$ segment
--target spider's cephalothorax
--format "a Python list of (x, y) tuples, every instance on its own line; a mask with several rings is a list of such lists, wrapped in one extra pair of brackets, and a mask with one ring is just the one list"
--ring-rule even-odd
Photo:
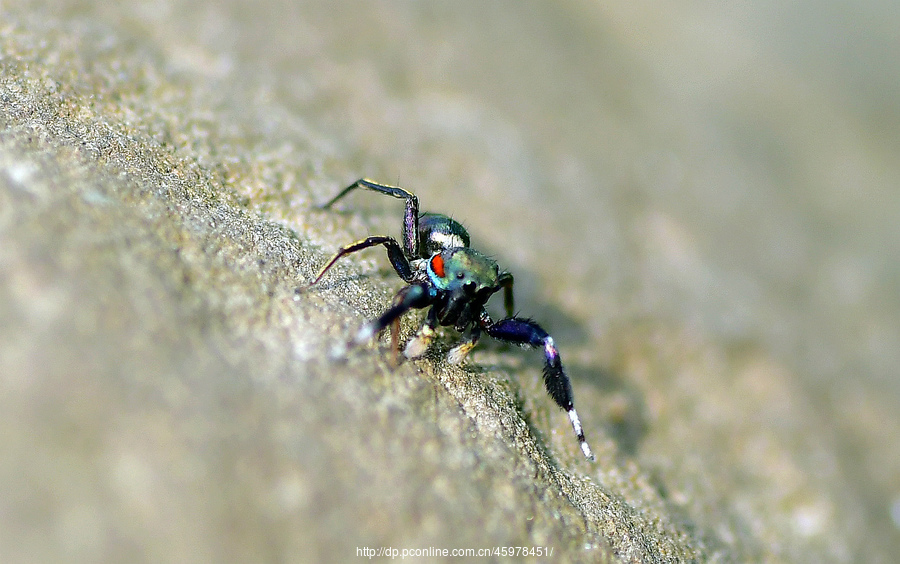
[[(543, 375), (546, 389), (555, 402), (566, 411), (584, 454), (590, 461), (595, 459), (585, 439), (581, 423), (574, 406), (571, 384), (563, 369), (558, 350), (549, 334), (533, 320), (513, 315), (513, 276), (509, 273), (500, 271), (494, 260), (469, 247), (469, 235), (460, 223), (445, 215), (419, 212), (417, 196), (403, 189), (360, 179), (339, 193), (322, 207), (328, 208), (355, 188), (364, 188), (405, 200), (406, 206), (402, 231), (402, 244), (390, 236), (373, 236), (341, 248), (320, 271), (311, 284), (316, 283), (343, 256), (374, 246), (383, 245), (396, 272), (408, 284), (398, 292), (391, 307), (378, 318), (364, 325), (355, 337), (355, 344), (365, 343), (385, 328), (391, 327), (393, 345), (396, 351), (399, 318), (411, 309), (430, 308), (419, 332), (405, 347), (404, 353), (407, 358), (416, 358), (426, 353), (437, 326), (451, 326), (463, 334), (463, 342), (448, 352), (448, 360), (455, 364), (462, 362), (474, 346), (483, 331), (495, 339), (528, 347), (542, 347), (546, 359)], [(507, 318), (494, 322), (485, 310), (487, 299), (503, 288)]]

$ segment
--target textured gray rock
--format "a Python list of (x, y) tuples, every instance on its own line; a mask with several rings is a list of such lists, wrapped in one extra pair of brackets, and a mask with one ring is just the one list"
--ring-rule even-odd
[[(4, 562), (352, 561), (364, 549), (552, 548), (534, 561), (888, 562), (900, 549), (900, 395), (896, 378), (899, 305), (895, 259), (898, 249), (897, 165), (887, 148), (896, 142), (896, 105), (881, 108), (863, 92), (855, 109), (810, 65), (808, 83), (797, 77), (793, 46), (772, 31), (768, 51), (752, 49), (760, 33), (713, 12), (655, 19), (616, 5), (557, 4), (545, 11), (516, 3), (483, 5), (242, 3), (13, 3), (0, 18), (0, 473), (0, 559)], [(416, 190), (424, 207), (465, 220), (476, 243), (516, 274), (519, 308), (550, 328), (561, 348), (598, 463), (583, 461), (568, 424), (540, 387), (540, 356), (485, 343), (462, 369), (443, 362), (451, 334), (424, 360), (393, 366), (383, 342), (334, 358), (328, 352), (384, 307), (400, 284), (377, 251), (341, 262), (316, 289), (303, 288), (336, 247), (370, 233), (397, 233), (401, 208), (372, 194), (355, 194), (331, 214), (312, 207), (362, 174)], [(838, 59), (830, 73), (867, 85), (854, 60)], [(725, 41), (684, 21), (711, 22), (743, 41)]]

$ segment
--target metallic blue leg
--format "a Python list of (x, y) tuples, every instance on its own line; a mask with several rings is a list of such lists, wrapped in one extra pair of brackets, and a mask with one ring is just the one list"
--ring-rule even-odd
[(545, 330), (532, 320), (520, 318), (510, 317), (486, 326), (485, 331), (492, 337), (498, 340), (535, 348), (543, 347), (546, 361), (543, 372), (544, 382), (547, 392), (562, 409), (566, 410), (584, 455), (591, 460), (595, 459), (593, 454), (585, 439), (583, 430), (580, 420), (574, 407), (574, 398), (569, 378), (565, 374), (558, 351), (553, 340)]

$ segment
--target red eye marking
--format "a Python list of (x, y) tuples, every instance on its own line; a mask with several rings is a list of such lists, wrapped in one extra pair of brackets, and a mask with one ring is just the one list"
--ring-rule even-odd
[(444, 262), (441, 255), (437, 253), (431, 260), (430, 265), (433, 271), (438, 277), (443, 278), (445, 277)]

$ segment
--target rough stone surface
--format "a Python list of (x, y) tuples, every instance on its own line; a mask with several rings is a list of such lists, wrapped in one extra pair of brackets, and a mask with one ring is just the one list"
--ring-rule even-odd
[[(761, 4), (742, 14), (684, 3), (418, 3), (188, 2), (4, 2), (0, 8), (0, 465), (0, 562), (348, 562), (368, 549), (543, 548), (533, 562), (891, 562), (900, 551), (900, 314), (898, 162), (900, 72), (890, 50), (895, 26), (874, 26), (891, 8), (867, 3), (850, 15), (821, 6)], [(443, 335), (426, 359), (393, 366), (385, 341), (334, 355), (359, 324), (381, 312), (401, 284), (378, 251), (343, 260), (318, 287), (305, 288), (318, 268), (341, 245), (370, 234), (397, 234), (401, 210), (397, 201), (356, 193), (329, 214), (313, 207), (361, 175), (416, 190), (424, 207), (464, 220), (478, 246), (515, 274), (518, 308), (548, 327), (560, 347), (597, 464), (583, 460), (565, 417), (540, 388), (540, 354), (484, 343), (463, 368), (443, 361), (454, 335)], [(835, 35), (856, 46), (819, 53)], [(407, 337), (418, 322), (412, 315), (402, 326)]]

